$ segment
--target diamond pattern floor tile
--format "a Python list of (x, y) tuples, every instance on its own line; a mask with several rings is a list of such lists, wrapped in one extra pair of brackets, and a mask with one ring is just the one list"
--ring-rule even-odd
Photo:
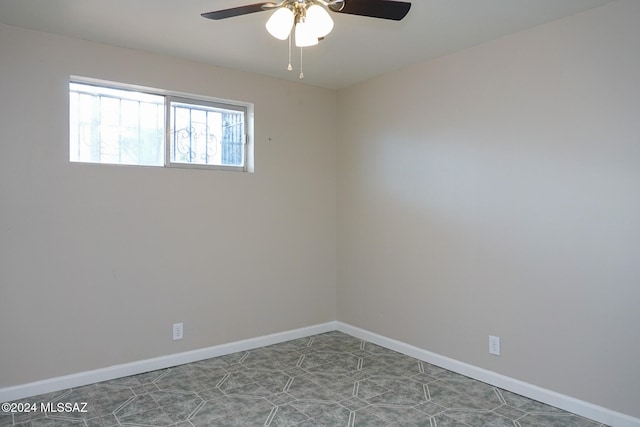
[(315, 336), (166, 369), (29, 398), (30, 402), (87, 402), (87, 413), (65, 413), (0, 414), (0, 427), (206, 427), (217, 426), (314, 427), (323, 426), (412, 427), (603, 427), (601, 424), (460, 375), (339, 332), (331, 332)]

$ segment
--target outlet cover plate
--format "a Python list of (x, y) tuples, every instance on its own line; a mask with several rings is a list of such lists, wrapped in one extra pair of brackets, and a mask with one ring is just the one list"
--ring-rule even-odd
[(489, 336), (489, 353), (493, 355), (500, 356), (501, 352), (500, 347), (500, 338), (496, 336)]
[(183, 323), (177, 323), (173, 324), (173, 340), (179, 340), (183, 339)]

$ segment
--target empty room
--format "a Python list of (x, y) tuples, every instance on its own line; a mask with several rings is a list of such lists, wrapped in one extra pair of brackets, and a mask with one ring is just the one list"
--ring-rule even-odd
[(250, 4), (241, 0), (0, 0), (0, 427), (231, 426), (640, 427), (640, 0), (291, 0)]

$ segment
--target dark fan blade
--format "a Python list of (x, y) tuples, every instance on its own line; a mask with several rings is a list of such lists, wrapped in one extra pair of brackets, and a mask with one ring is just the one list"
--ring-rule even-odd
[(206, 13), (202, 13), (201, 16), (205, 18), (217, 20), (258, 12), (265, 10), (263, 7), (264, 5), (268, 8), (274, 6), (274, 2), (262, 2), (264, 3), (259, 3), (221, 10)]
[(329, 5), (330, 9), (336, 12), (370, 17), (394, 20), (402, 20), (407, 14), (411, 7), (411, 3), (407, 2), (386, 0), (345, 0), (341, 3), (336, 1), (335, 5)]

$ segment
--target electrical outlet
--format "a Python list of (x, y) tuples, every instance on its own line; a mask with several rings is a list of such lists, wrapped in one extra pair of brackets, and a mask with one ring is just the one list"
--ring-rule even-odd
[(500, 350), (500, 338), (496, 336), (489, 336), (489, 353), (493, 355), (500, 356), (501, 351)]
[(173, 340), (179, 340), (183, 339), (183, 335), (184, 329), (182, 321), (181, 323), (177, 323), (173, 324)]

